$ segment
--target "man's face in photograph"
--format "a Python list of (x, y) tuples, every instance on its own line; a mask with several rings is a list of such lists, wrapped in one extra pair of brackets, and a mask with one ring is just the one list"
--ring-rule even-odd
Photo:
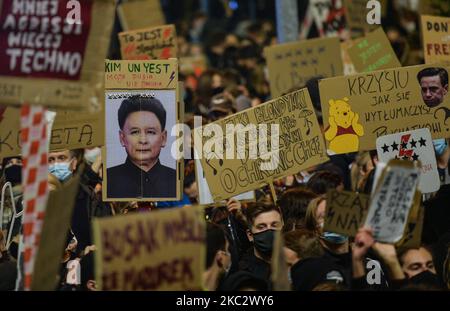
[(147, 111), (137, 111), (129, 114), (120, 133), (120, 143), (124, 146), (131, 161), (137, 164), (144, 162), (152, 162), (157, 160), (159, 156), (161, 148), (165, 147), (167, 140), (167, 132), (161, 128), (161, 124), (160, 122), (154, 113)]
[(448, 91), (448, 85), (442, 85), (441, 79), (439, 75), (429, 76), (422, 77), (420, 81), (421, 89), (422, 96), (425, 103), (429, 108), (435, 107), (442, 103), (444, 98)]

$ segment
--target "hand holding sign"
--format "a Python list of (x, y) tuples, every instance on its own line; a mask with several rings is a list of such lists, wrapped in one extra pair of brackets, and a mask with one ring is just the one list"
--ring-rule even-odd
[(376, 142), (378, 158), (382, 162), (387, 162), (392, 159), (398, 159), (415, 161), (419, 160), (422, 166), (419, 185), (419, 188), (422, 193), (429, 193), (437, 191), (440, 185), (439, 176), (431, 136), (430, 130), (426, 128), (411, 131), (398, 133), (379, 137)]
[(410, 211), (413, 205), (417, 186), (419, 181), (420, 168), (412, 162), (390, 160), (381, 177), (376, 190), (371, 200), (367, 217), (364, 225), (373, 229), (375, 239), (381, 242), (392, 243), (396, 243), (402, 238), (409, 216)]

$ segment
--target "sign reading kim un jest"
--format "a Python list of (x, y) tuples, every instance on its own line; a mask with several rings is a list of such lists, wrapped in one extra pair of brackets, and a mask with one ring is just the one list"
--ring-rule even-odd
[(105, 130), (106, 136), (104, 157), (105, 161), (104, 172), (104, 199), (118, 201), (143, 200), (147, 201), (176, 200), (180, 198), (181, 193), (180, 160), (172, 156), (171, 147), (176, 138), (171, 131), (181, 114), (178, 99), (177, 60), (133, 61), (106, 61), (105, 68), (105, 84), (106, 88), (105, 97)]

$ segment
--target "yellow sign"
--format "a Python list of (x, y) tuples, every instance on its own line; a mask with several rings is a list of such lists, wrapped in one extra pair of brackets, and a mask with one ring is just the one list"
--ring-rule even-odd
[(180, 209), (102, 218), (98, 218), (93, 221), (93, 228), (95, 243), (97, 250), (95, 254), (96, 280), (101, 290), (125, 290), (129, 291), (142, 290), (200, 290), (206, 257), (205, 246), (205, 236), (206, 230), (203, 207), (190, 207)]
[(267, 62), (269, 74), (270, 87), (272, 98), (278, 97), (290, 91), (294, 88), (298, 89), (304, 87), (306, 82), (311, 78), (319, 76), (326, 77), (331, 77), (338, 76), (343, 74), (343, 67), (340, 55), (340, 47), (339, 38), (331, 38), (304, 40), (297, 42), (277, 45), (265, 48), (264, 52)]
[(389, 41), (381, 27), (378, 28), (378, 29), (366, 35), (363, 39), (357, 40), (353, 46), (348, 49), (348, 52), (357, 72), (368, 72), (377, 70), (401, 67), (401, 64), (397, 58), (395, 53), (392, 48)]
[(265, 103), (196, 129), (194, 133), (194, 147), (201, 160), (201, 164), (212, 195), (215, 202), (258, 188), (284, 176), (293, 174), (310, 167), (328, 161), (323, 139), (307, 89), (305, 88), (288, 94)]
[(369, 195), (353, 192), (344, 191), (340, 192), (334, 190), (327, 192), (326, 209), (326, 214), (324, 227), (324, 231), (339, 233), (348, 236), (352, 237), (356, 236), (358, 230), (364, 222), (368, 211)]
[(117, 11), (123, 29), (127, 31), (162, 25), (166, 24), (164, 15), (162, 10), (161, 5), (159, 0), (133, 0), (125, 2), (118, 5)]
[(380, 136), (422, 128), (429, 128), (433, 139), (448, 137), (450, 132), (450, 98), (448, 94), (448, 68), (437, 64), (406, 67), (377, 71), (342, 77), (324, 79), (319, 82), (320, 93), (326, 140), (330, 151), (337, 154), (365, 150), (374, 150), (376, 146), (376, 139)]
[(439, 62), (450, 64), (450, 17), (443, 17), (423, 15), (421, 17), (423, 44), (425, 63), (429, 64)]

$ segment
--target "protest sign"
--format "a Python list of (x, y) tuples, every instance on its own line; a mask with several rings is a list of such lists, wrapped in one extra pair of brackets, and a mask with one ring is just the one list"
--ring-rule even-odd
[(270, 87), (272, 98), (278, 97), (294, 88), (298, 88), (303, 87), (310, 78), (318, 76), (329, 77), (339, 76), (343, 74), (343, 68), (342, 61), (340, 57), (340, 44), (338, 38), (325, 38), (323, 39), (314, 39), (272, 46), (264, 49), (264, 54), (266, 58), (269, 74)]
[(325, 79), (319, 81), (319, 86), (325, 132), (328, 149), (332, 152), (337, 154), (365, 150), (375, 150), (375, 140), (380, 136), (422, 128), (429, 128), (433, 139), (448, 137), (450, 129), (448, 119), (450, 115), (450, 97), (446, 91), (446, 85), (439, 85), (436, 93), (431, 94), (427, 91), (430, 79), (435, 80), (448, 76), (448, 69), (442, 66), (419, 65), (419, 66), (404, 67), (348, 76)]
[(242, 193), (259, 188), (285, 176), (293, 174), (310, 167), (327, 161), (323, 138), (314, 111), (307, 89), (305, 88), (267, 102), (254, 108), (248, 109), (194, 130), (194, 147), (200, 158), (202, 167), (214, 201), (220, 201)]
[(67, 237), (67, 232), (69, 231), (72, 213), (75, 203), (75, 199), (78, 192), (80, 176), (77, 174), (66, 183), (63, 184), (61, 190), (50, 191), (46, 213), (44, 220), (39, 248), (37, 255), (31, 288), (32, 290), (47, 291), (52, 291), (56, 289), (61, 265), (61, 260)]
[(318, 32), (320, 37), (334, 37), (338, 36), (345, 41), (349, 35), (347, 28), (346, 30), (344, 0), (310, 0), (303, 20), (301, 26), (300, 38), (305, 39), (310, 37), (310, 34), (313, 24)]
[[(209, 205), (215, 203), (212, 196), (206, 179), (199, 159), (195, 159), (195, 170), (197, 186), (198, 190), (199, 204), (202, 205)], [(239, 201), (255, 201), (255, 195), (254, 191), (250, 191), (238, 195), (233, 198)]]
[[(111, 201), (172, 201), (181, 199), (182, 180), (181, 159), (172, 154), (172, 147), (175, 143), (177, 137), (172, 133), (175, 126), (182, 118), (183, 108), (179, 101), (177, 59), (169, 60), (131, 61), (114, 61), (106, 60), (105, 67), (105, 134), (105, 146), (103, 156), (104, 161), (103, 199)], [(137, 133), (146, 138), (137, 140), (135, 138)], [(156, 137), (148, 138), (152, 133)], [(138, 130), (132, 132), (133, 127)]]
[(386, 35), (381, 27), (369, 33), (363, 38), (357, 41), (353, 46), (348, 49), (348, 52), (357, 72), (369, 72), (377, 70), (401, 67), (401, 65)]
[(352, 237), (356, 236), (358, 230), (364, 222), (368, 211), (369, 195), (353, 192), (345, 191), (339, 192), (335, 190), (331, 190), (327, 194), (326, 214), (324, 226), (324, 231), (337, 233)]
[(157, 27), (119, 33), (119, 40), (120, 42), (122, 59), (127, 60), (139, 60), (162, 59), (177, 58), (177, 39), (175, 27), (174, 25), (165, 25)]
[(350, 75), (355, 74), (357, 73), (355, 69), (354, 65), (349, 55), (348, 50), (348, 49), (354, 45), (354, 41), (350, 40), (346, 40), (348, 41), (341, 42), (340, 47), (341, 45), (341, 55), (343, 66), (343, 75)]
[(425, 63), (428, 64), (440, 62), (450, 65), (450, 17), (443, 17), (423, 15), (421, 17), (422, 34), (423, 44)]
[(419, 180), (420, 170), (418, 166), (413, 162), (396, 160), (391, 160), (386, 167), (381, 176), (375, 192), (370, 201), (368, 214), (364, 226), (370, 227), (373, 231), (374, 238), (378, 241), (388, 243), (396, 243), (402, 238), (409, 218), (410, 212), (413, 205)]
[(377, 152), (379, 161), (387, 163), (390, 159), (417, 160), (421, 161), (421, 170), (419, 186), (419, 190), (423, 193), (430, 193), (439, 190), (440, 182), (434, 149), (429, 129), (425, 128), (411, 131), (393, 134), (380, 137), (376, 140)]
[(271, 278), (273, 285), (273, 291), (287, 291), (291, 290), (291, 283), (288, 278), (289, 272), (288, 266), (286, 261), (284, 249), (284, 239), (282, 231), (276, 231), (274, 241), (271, 264)]
[(98, 101), (97, 93), (102, 87), (100, 76), (103, 71), (102, 60), (106, 57), (113, 21), (115, 2), (111, 0), (85, 0), (80, 7), (80, 23), (71, 23), (69, 17), (70, 10), (63, 1), (40, 1), (34, 0), (28, 1), (6, 0), (2, 2), (0, 17), (0, 104), (17, 105), (25, 103), (41, 105), (49, 107), (63, 107), (67, 109), (84, 109), (92, 101)]
[(98, 219), (93, 220), (93, 229), (95, 244), (97, 248), (95, 255), (96, 278), (98, 287), (102, 290), (199, 290), (201, 286), (202, 273), (205, 267), (206, 252), (205, 247), (205, 236), (206, 232), (203, 207), (190, 207), (173, 210), (134, 214)]
[[(117, 10), (118, 14), (122, 27), (125, 31), (139, 29), (156, 26), (162, 25), (166, 24), (164, 15), (162, 10), (161, 5), (159, 0), (133, 0), (131, 1), (123, 2), (119, 4)], [(147, 16), (144, 19), (143, 16)]]
[[(420, 192), (416, 192), (416, 197), (414, 205), (412, 209), (416, 208), (416, 212), (415, 215), (410, 215), (403, 237), (400, 241), (396, 243), (396, 248), (419, 248), (422, 244), (422, 234), (424, 217), (425, 213), (425, 209), (421, 206)], [(413, 211), (410, 213), (413, 214)]]
[[(98, 113), (91, 114), (85, 113), (79, 113), (75, 114), (67, 111), (60, 111), (57, 115), (49, 137), (50, 147), (50, 151), (100, 146), (104, 144), (104, 135), (103, 116)], [(20, 109), (12, 106), (3, 106), (0, 110), (0, 158), (12, 156), (16, 156), (21, 154), (20, 130)]]
[[(347, 25), (350, 30), (355, 33), (366, 33), (375, 29), (380, 25), (374, 24), (369, 24), (367, 21), (367, 16), (369, 12), (369, 9), (367, 9), (367, 0), (344, 0), (344, 6), (346, 10), (346, 19)], [(380, 5), (383, 7), (383, 4)]]

